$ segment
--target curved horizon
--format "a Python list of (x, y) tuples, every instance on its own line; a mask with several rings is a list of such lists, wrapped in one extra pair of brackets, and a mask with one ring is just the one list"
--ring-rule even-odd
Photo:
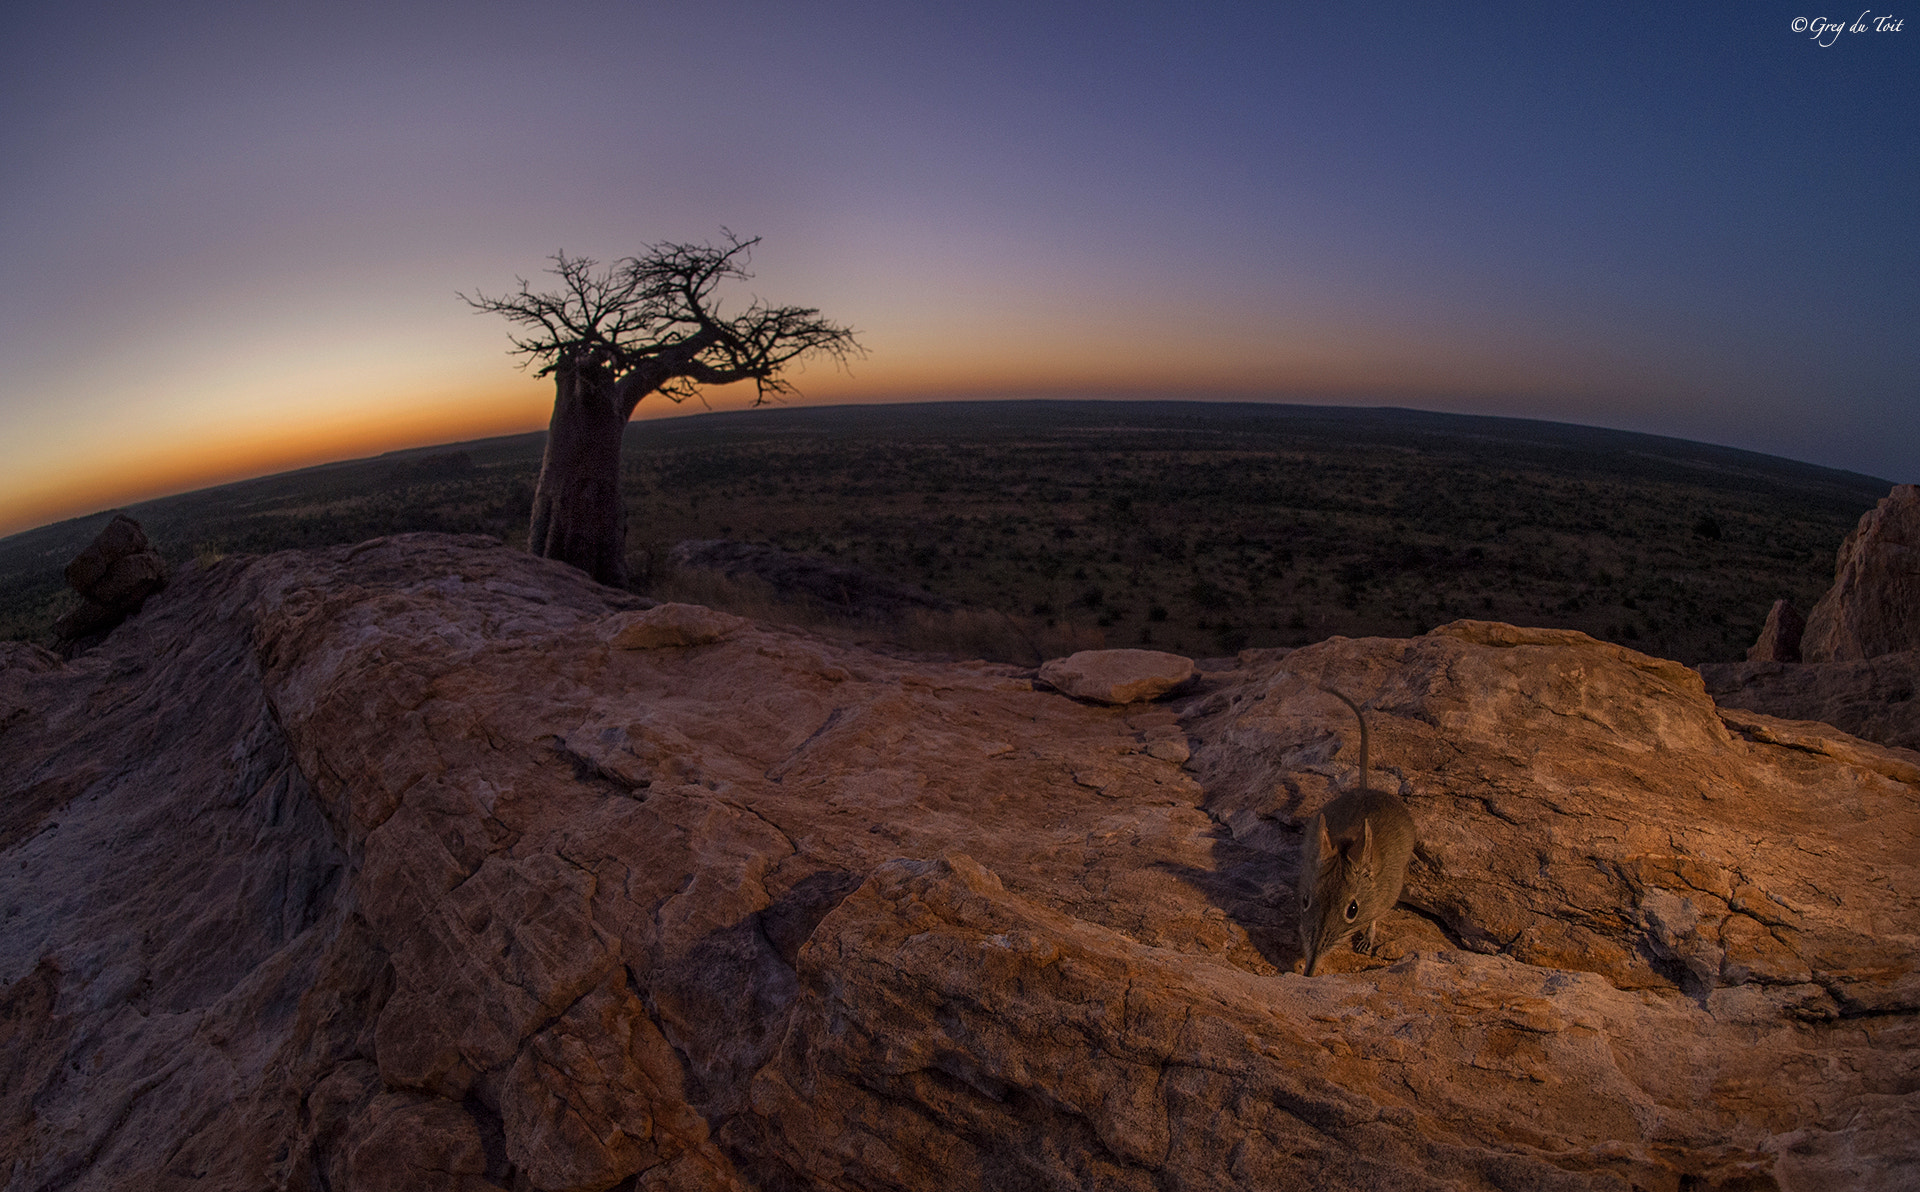
[[(1373, 394), (1366, 398), (1320, 393), (1282, 395), (1221, 392), (1137, 392), (1067, 390), (964, 393), (933, 392), (899, 397), (856, 397), (833, 400), (769, 403), (756, 407), (745, 401), (708, 408), (689, 403), (636, 412), (634, 423), (744, 412), (959, 403), (1034, 402), (1247, 404), (1430, 415), (1445, 418), (1483, 418), (1660, 439), (1701, 447), (1737, 452), (1858, 477), (1890, 485), (1897, 483), (1874, 475), (1732, 444), (1656, 433), (1637, 429), (1493, 410), (1452, 410), (1405, 403), (1391, 395)], [(492, 439), (544, 434), (546, 428), (507, 421), (497, 424), (459, 422), (462, 434), (446, 438), (407, 436), (390, 441), (364, 440), (352, 435), (310, 444), (316, 453), (250, 457), (233, 469), (163, 476), (152, 489), (132, 480), (123, 499), (78, 505), (47, 518), (15, 525), (6, 522), (0, 507), (0, 539), (77, 520), (109, 515), (148, 503), (337, 464), (353, 464), (392, 455), (452, 448)]]
[(849, 375), (817, 367), (797, 378), (808, 403), (1049, 391), (1301, 396), (1541, 418), (1712, 442), (1897, 480), (1920, 480), (1920, 152), (1920, 28), (1809, 41), (1775, 5), (1454, 13), (1419, 4), (1288, 12), (1204, 6), (1177, 14), (1070, 3), (911, 11), (854, 1), (792, 9), (722, 3), (688, 10), (593, 1), (537, 11), (494, 1), (362, 11), (268, 9), (226, 0), (182, 12), (110, 1), (90, 8), (14, 6), (0, 16), (0, 149), (0, 531), (250, 474), (546, 424), (551, 394), (507, 359), (504, 324), (472, 313), (455, 294), (506, 291), (561, 251), (608, 260), (660, 241), (758, 235), (753, 280), (732, 298), (809, 306), (857, 329), (871, 354)]

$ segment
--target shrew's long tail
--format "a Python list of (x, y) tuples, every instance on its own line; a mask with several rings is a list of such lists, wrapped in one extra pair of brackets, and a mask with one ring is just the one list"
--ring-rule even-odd
[(1369, 765), (1370, 743), (1368, 726), (1360, 706), (1340, 692), (1329, 687), (1322, 686), (1322, 690), (1334, 696), (1351, 709), (1359, 720), (1360, 732), (1360, 757), (1359, 768), (1360, 780), (1358, 785), (1360, 789), (1370, 789), (1369, 776)]

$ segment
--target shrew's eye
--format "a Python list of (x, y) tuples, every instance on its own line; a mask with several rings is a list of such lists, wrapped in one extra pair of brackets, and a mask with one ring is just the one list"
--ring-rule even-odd
[(1359, 908), (1356, 900), (1349, 902), (1346, 908), (1344, 917), (1347, 922), (1353, 922), (1357, 916)]
[(1301, 908), (1304, 910), (1309, 909), (1311, 900), (1310, 896), (1302, 895), (1300, 902)]

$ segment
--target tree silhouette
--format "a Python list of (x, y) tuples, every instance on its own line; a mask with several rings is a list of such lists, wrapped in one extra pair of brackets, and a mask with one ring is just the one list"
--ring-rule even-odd
[(529, 551), (577, 566), (601, 582), (621, 587), (627, 583), (625, 506), (620, 494), (620, 457), (624, 429), (639, 401), (655, 392), (677, 403), (709, 387), (751, 380), (756, 384), (755, 406), (794, 390), (781, 374), (786, 365), (810, 353), (824, 353), (840, 363), (861, 351), (851, 330), (822, 318), (816, 309), (766, 305), (756, 298), (739, 314), (723, 316), (714, 292), (723, 281), (748, 279), (745, 266), (758, 237), (742, 239), (723, 229), (723, 245), (661, 243), (603, 269), (594, 260), (557, 253), (548, 272), (559, 279), (558, 291), (537, 293), (521, 278), (518, 293), (498, 298), (459, 296), (478, 311), (502, 315), (525, 331), (512, 335), (513, 352), (543, 363), (536, 375), (555, 377), (556, 397), (529, 526)]

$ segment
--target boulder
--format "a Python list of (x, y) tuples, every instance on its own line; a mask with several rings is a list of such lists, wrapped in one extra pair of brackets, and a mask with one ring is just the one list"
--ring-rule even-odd
[(1065, 658), (1049, 660), (1039, 668), (1038, 679), (1061, 692), (1080, 699), (1117, 705), (1155, 699), (1191, 680), (1197, 671), (1191, 658), (1166, 652), (1138, 649), (1084, 650)]
[[(1919, 755), (1712, 703), (1695, 671), (1574, 633), (1461, 621), (1415, 639), (1338, 639), (1208, 672), (1165, 702), (1121, 708), (1058, 697), (1013, 667), (896, 659), (779, 626), (745, 625), (697, 649), (609, 649), (615, 594), (565, 566), (471, 538), (412, 535), (193, 568), (102, 647), (63, 664), (17, 650), (0, 673), (20, 714), (0, 726), (0, 1143), (10, 1187), (844, 1189), (941, 1187), (1362, 1189), (1907, 1188), (1920, 1157)], [(1322, 684), (1369, 708), (1374, 782), (1405, 797), (1424, 840), (1401, 905), (1381, 920), (1377, 950), (1336, 954), (1321, 977), (1295, 976), (1294, 865), (1302, 826), (1357, 778), (1353, 719)]]
[(93, 541), (64, 568), (68, 585), (82, 596), (82, 604), (57, 620), (53, 631), (62, 642), (73, 643), (104, 634), (141, 608), (148, 596), (165, 586), (168, 576), (166, 565), (137, 522), (123, 514), (117, 514)]
[(138, 522), (124, 514), (116, 514), (85, 549), (67, 564), (64, 573), (68, 586), (84, 594), (90, 593), (105, 576), (116, 561), (140, 554), (154, 553), (154, 549)]
[(1861, 519), (1839, 549), (1834, 582), (1808, 615), (1801, 649), (1806, 662), (1847, 662), (1873, 658), (1883, 654), (1920, 649), (1920, 485), (1898, 485)]
[(1747, 661), (1796, 662), (1801, 661), (1801, 644), (1806, 624), (1805, 620), (1789, 601), (1781, 599), (1772, 604), (1757, 642), (1747, 652)]

